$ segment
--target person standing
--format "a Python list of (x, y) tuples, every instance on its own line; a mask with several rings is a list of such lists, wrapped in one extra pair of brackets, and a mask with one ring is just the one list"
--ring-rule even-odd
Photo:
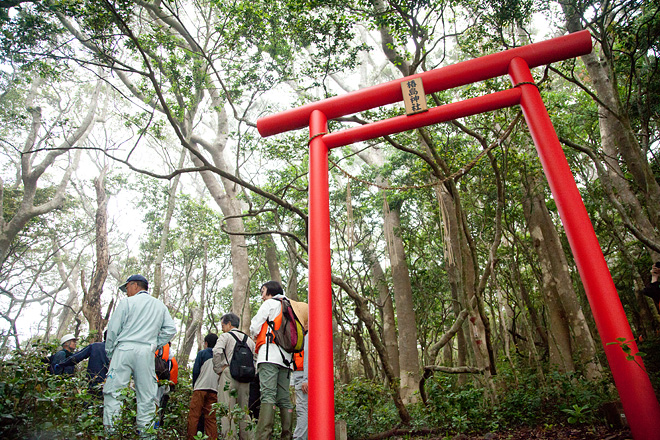
[(104, 396), (104, 407), (103, 422), (108, 434), (113, 434), (113, 426), (121, 408), (120, 395), (123, 388), (127, 387), (132, 376), (133, 377), (137, 402), (137, 423), (140, 434), (144, 436), (154, 420), (156, 412), (156, 397), (158, 385), (155, 370), (154, 351), (163, 346), (176, 334), (176, 327), (166, 306), (148, 293), (148, 281), (141, 275), (131, 275), (119, 289), (127, 294), (127, 298), (120, 301), (108, 324), (106, 344), (106, 353), (111, 362), (103, 390)]
[(203, 417), (204, 428), (204, 432), (210, 440), (216, 440), (218, 436), (215, 410), (211, 406), (219, 401), (217, 395), (219, 378), (218, 374), (214, 371), (213, 358), (213, 349), (216, 345), (219, 336), (213, 333), (210, 333), (204, 337), (204, 349), (198, 352), (194, 363), (192, 380), (193, 388), (193, 392), (191, 398), (188, 419), (187, 440), (193, 440), (197, 433), (199, 420)]
[(294, 363), (294, 370), (292, 374), (292, 379), (295, 391), (296, 426), (293, 435), (293, 440), (307, 440), (308, 426), (308, 361), (308, 343), (309, 339), (308, 334), (308, 305), (303, 302), (290, 301), (296, 315), (300, 321), (304, 328), (305, 336), (304, 348), (302, 352), (293, 355)]
[[(156, 400), (157, 404), (158, 420), (156, 423), (157, 428), (163, 427), (166, 408), (170, 397), (170, 393), (174, 392), (178, 381), (178, 363), (171, 347), (171, 342), (169, 342), (162, 347), (155, 351), (156, 375), (159, 381)], [(165, 371), (167, 382), (159, 375), (158, 367), (159, 363), (166, 366)], [(160, 362), (161, 359), (164, 363)]]
[(295, 406), (296, 414), (296, 424), (293, 436), (293, 440), (307, 440), (308, 428), (308, 364), (306, 355), (308, 351), (308, 338), (305, 338), (304, 351), (294, 354), (295, 371), (292, 373), (295, 392), (295, 396), (296, 402)]
[[(86, 370), (88, 381), (88, 388), (90, 393), (98, 397), (102, 397), (102, 388), (106, 378), (110, 361), (106, 354), (105, 345), (105, 341), (93, 343), (68, 357), (65, 361), (58, 365), (63, 368), (72, 367), (86, 359), (89, 359)], [(104, 332), (104, 339), (105, 339), (107, 332)]]
[(278, 299), (285, 298), (282, 287), (279, 282), (270, 280), (261, 286), (261, 297), (263, 302), (257, 313), (251, 320), (250, 333), (256, 342), (257, 358), (257, 367), (260, 384), (261, 399), (260, 414), (257, 426), (256, 439), (261, 440), (270, 439), (273, 429), (275, 410), (275, 405), (279, 406), (282, 429), (281, 434), (281, 440), (290, 440), (292, 436), (293, 406), (290, 397), (289, 391), (292, 360), (292, 355), (278, 347), (273, 341), (273, 337), (268, 322), (273, 321), (282, 312), (282, 304)]
[[(232, 361), (237, 343), (244, 343), (253, 354), (255, 350), (255, 342), (237, 328), (240, 326), (240, 319), (235, 313), (227, 313), (221, 317), (221, 327), (223, 331), (213, 351), (213, 366), (215, 371), (219, 376), (219, 401), (228, 406), (229, 414), (221, 418), (222, 435), (228, 438), (232, 432), (235, 439), (236, 425), (233, 419), (232, 410), (237, 404), (247, 412), (249, 401), (249, 382), (240, 382), (231, 376), (230, 365)], [(246, 415), (239, 421), (239, 440), (248, 440)]]
[(72, 355), (76, 348), (77, 338), (72, 334), (67, 334), (62, 337), (60, 341), (62, 348), (53, 355), (50, 363), (51, 367), (51, 372), (56, 375), (73, 375), (75, 371), (75, 365), (71, 365), (63, 366), (62, 364)]

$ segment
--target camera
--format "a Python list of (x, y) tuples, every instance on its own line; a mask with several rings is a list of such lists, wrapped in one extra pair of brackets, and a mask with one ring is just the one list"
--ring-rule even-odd
[(654, 266), (655, 267), (660, 268), (660, 261), (659, 261), (655, 263)]

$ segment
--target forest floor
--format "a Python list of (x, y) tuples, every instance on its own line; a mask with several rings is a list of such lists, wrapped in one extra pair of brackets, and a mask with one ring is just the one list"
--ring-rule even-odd
[(528, 427), (522, 427), (499, 432), (493, 432), (481, 434), (463, 434), (438, 436), (437, 432), (432, 433), (433, 430), (422, 430), (413, 432), (397, 429), (367, 437), (371, 440), (382, 440), (386, 439), (397, 440), (411, 439), (428, 440), (633, 440), (630, 430), (605, 426), (575, 425), (568, 426), (556, 425), (545, 426), (532, 428)]
[(554, 425), (549, 427), (544, 427), (530, 428), (526, 427), (507, 431), (506, 432), (490, 433), (479, 435), (464, 435), (462, 434), (452, 437), (453, 440), (552, 440), (632, 440), (632, 436), (629, 429), (618, 429), (602, 426), (560, 426)]

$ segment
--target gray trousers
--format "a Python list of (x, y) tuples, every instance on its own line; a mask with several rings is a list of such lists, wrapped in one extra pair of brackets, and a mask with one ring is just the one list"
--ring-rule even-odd
[(104, 398), (104, 406), (103, 423), (108, 431), (111, 431), (115, 420), (121, 409), (121, 402), (120, 398), (122, 389), (128, 387), (131, 377), (134, 379), (137, 404), (137, 425), (139, 430), (143, 431), (153, 424), (156, 413), (157, 379), (154, 364), (154, 349), (149, 344), (129, 343), (122, 343), (115, 350), (109, 368), (106, 381), (103, 388)]
[(296, 413), (296, 426), (293, 435), (293, 440), (307, 440), (308, 426), (308, 394), (302, 391), (303, 377), (304, 373), (301, 371), (294, 371), (292, 374), (292, 379), (295, 390), (296, 407), (295, 405)]
[(289, 391), (291, 370), (285, 367), (275, 364), (263, 362), (258, 365), (258, 371), (260, 384), (261, 398), (262, 404), (266, 403), (275, 405), (281, 408), (288, 409), (293, 409)]
[(231, 412), (237, 404), (247, 412), (249, 392), (249, 383), (241, 383), (232, 378), (228, 367), (222, 371), (219, 378), (218, 402), (226, 404), (229, 409), (229, 417), (225, 416), (221, 417), (221, 426), (222, 438), (229, 439), (234, 439), (238, 437), (242, 440), (247, 440), (248, 436), (247, 427), (247, 421), (250, 416), (246, 414), (239, 419), (239, 428), (237, 433), (235, 418), (238, 416)]

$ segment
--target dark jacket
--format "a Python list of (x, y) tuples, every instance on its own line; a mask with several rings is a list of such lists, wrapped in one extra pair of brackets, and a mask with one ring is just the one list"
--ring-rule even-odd
[(75, 371), (75, 368), (73, 364), (69, 366), (63, 366), (62, 364), (73, 354), (68, 351), (63, 349), (53, 354), (51, 361), (51, 372), (56, 375), (62, 375), (64, 374), (69, 375), (73, 375)]
[(656, 281), (658, 282), (651, 283), (644, 288), (641, 293), (653, 299), (654, 304), (660, 309), (660, 281)]
[(195, 383), (200, 375), (202, 366), (207, 360), (211, 360), (213, 357), (213, 348), (206, 348), (206, 349), (199, 351), (196, 357), (193, 369), (192, 383), (194, 388)]
[(69, 356), (64, 362), (60, 363), (60, 366), (66, 368), (70, 366), (72, 369), (75, 364), (89, 358), (87, 369), (87, 375), (90, 385), (96, 385), (104, 382), (107, 375), (109, 363), (110, 363), (105, 351), (105, 342), (97, 342), (89, 345), (85, 348)]

